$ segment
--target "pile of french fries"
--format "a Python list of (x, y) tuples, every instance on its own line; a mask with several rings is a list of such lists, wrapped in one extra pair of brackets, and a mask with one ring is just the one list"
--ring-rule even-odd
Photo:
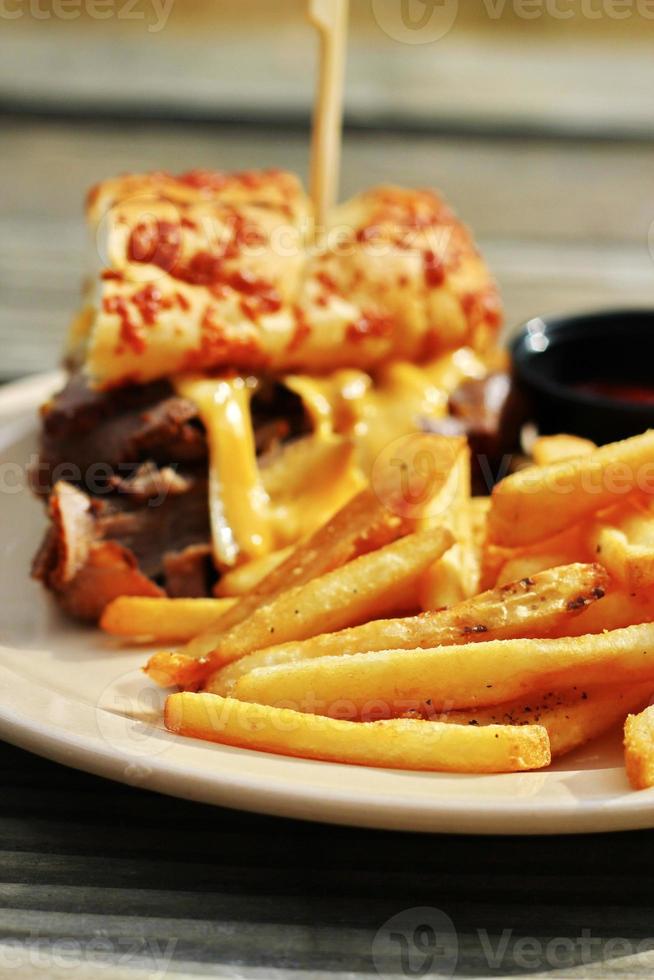
[(541, 437), (533, 447), (533, 463), (499, 482), (490, 498), (471, 498), (469, 449), (464, 439), (417, 433), (406, 440), (380, 473), (319, 529), (295, 546), (224, 574), (218, 599), (119, 598), (105, 610), (102, 627), (116, 636), (185, 644), (151, 655), (144, 671), (157, 684), (181, 689), (167, 697), (164, 723), (170, 731), (235, 746), (319, 760), (413, 770), (488, 773), (537, 769), (619, 724), (625, 723), (625, 768), (635, 789), (654, 785), (654, 707), (647, 707), (654, 688), (654, 433), (602, 447), (572, 436)]

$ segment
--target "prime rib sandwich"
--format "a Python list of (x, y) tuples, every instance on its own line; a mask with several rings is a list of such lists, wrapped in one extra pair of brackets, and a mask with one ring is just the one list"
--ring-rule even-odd
[(50, 525), (34, 563), (34, 572), (73, 616), (95, 620), (109, 600), (121, 594), (211, 596), (227, 571), (248, 562), (268, 562), (331, 515), (360, 486), (377, 454), (392, 440), (418, 428), (438, 427), (461, 400), (460, 392), (486, 379), (498, 363), (494, 341), (502, 316), (497, 290), (468, 232), (436, 193), (385, 186), (365, 191), (333, 211), (325, 228), (315, 228), (309, 199), (294, 175), (278, 171), (237, 173), (193, 172), (177, 177), (164, 173), (125, 176), (98, 184), (87, 197), (87, 217), (98, 262), (85, 283), (81, 310), (73, 323), (66, 352), (67, 384), (42, 410), (40, 458), (32, 473), (33, 489), (47, 501)]

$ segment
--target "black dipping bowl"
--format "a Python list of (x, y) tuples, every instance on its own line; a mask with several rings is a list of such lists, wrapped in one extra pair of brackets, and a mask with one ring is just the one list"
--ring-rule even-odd
[[(565, 432), (583, 436), (601, 444), (628, 437), (654, 427), (654, 310), (625, 310), (532, 319), (525, 324), (510, 345), (515, 383), (526, 399), (529, 413), (542, 434)], [(602, 387), (614, 385), (650, 390), (653, 399), (650, 403), (583, 389), (586, 385)]]

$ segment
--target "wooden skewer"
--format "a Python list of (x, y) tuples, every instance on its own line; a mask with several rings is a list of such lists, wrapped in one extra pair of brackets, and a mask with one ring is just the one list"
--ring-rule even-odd
[(336, 201), (338, 193), (341, 147), (343, 103), (348, 11), (349, 0), (309, 0), (309, 19), (319, 32), (320, 45), (318, 81), (314, 109), (310, 169), (310, 191), (314, 204), (317, 226), (324, 227), (327, 213)]

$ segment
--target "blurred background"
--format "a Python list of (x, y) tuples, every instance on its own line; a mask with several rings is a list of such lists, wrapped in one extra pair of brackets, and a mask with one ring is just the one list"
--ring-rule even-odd
[[(379, 181), (439, 186), (473, 229), (503, 289), (509, 328), (533, 314), (595, 307), (654, 303), (654, 0), (351, 0), (342, 196)], [(66, 325), (77, 301), (87, 246), (81, 208), (87, 187), (101, 178), (126, 170), (282, 166), (306, 174), (317, 43), (299, 0), (0, 0), (0, 378), (4, 380), (56, 366)]]

